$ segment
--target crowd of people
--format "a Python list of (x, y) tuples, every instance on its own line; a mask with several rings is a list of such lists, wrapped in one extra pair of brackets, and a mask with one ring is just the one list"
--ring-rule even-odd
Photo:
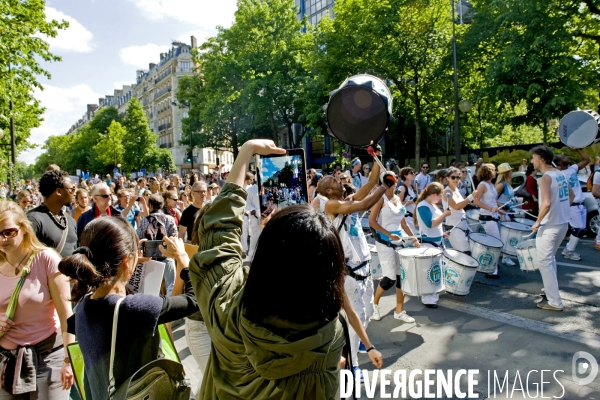
[[(194, 389), (198, 398), (332, 398), (338, 388), (339, 368), (349, 368), (362, 380), (357, 354), (364, 351), (378, 369), (383, 366), (382, 354), (372, 344), (367, 333), (369, 322), (384, 319), (378, 303), (387, 290), (395, 287), (396, 306), (392, 316), (403, 324), (416, 322), (404, 309), (405, 296), (396, 248), (443, 248), (446, 234), (464, 222), (466, 210), (477, 208), (486, 234), (500, 239), (499, 222), (512, 220), (520, 196), (528, 199), (520, 205), (532, 222), (545, 300), (536, 305), (541, 309), (560, 311), (564, 308), (558, 288), (555, 252), (570, 229), (570, 239), (563, 255), (572, 260), (581, 259), (575, 250), (586, 229), (578, 172), (591, 162), (582, 150), (579, 164), (540, 145), (532, 150), (532, 163), (524, 162), (525, 185), (517, 191), (511, 186), (512, 168), (507, 164), (495, 165), (478, 161), (474, 176), (461, 161), (430, 176), (428, 163), (421, 164), (419, 174), (410, 166), (398, 169), (392, 159), (382, 171), (378, 163), (352, 159), (347, 171), (338, 165), (328, 174), (308, 170), (308, 199), (300, 188), (271, 188), (261, 193), (249, 166), (253, 155), (284, 154), (268, 139), (245, 142), (229, 174), (220, 170), (208, 175), (140, 177), (134, 180), (121, 176), (75, 182), (56, 166), (50, 166), (38, 181), (30, 180), (10, 190), (3, 186), (0, 204), (0, 336), (3, 375), (0, 398), (34, 398), (67, 399), (74, 379), (66, 346), (78, 340), (85, 362), (85, 398), (105, 399), (137, 370), (159, 356), (158, 325), (185, 318), (188, 344), (202, 375), (202, 387)], [(127, 284), (139, 264), (151, 257), (143, 251), (145, 241), (162, 241), (158, 255), (151, 256), (165, 263), (163, 297), (132, 293)], [(383, 273), (376, 286), (371, 276), (371, 250), (366, 240), (372, 234)], [(110, 361), (114, 308), (120, 308), (117, 341), (115, 362)], [(438, 293), (419, 297), (427, 308), (437, 308)], [(306, 296), (306, 285), (288, 285), (298, 280), (298, 271), (310, 279), (310, 296)], [(593, 195), (600, 200), (600, 172), (593, 175)], [(186, 242), (198, 246), (191, 259), (186, 250)], [(498, 264), (487, 277), (498, 280)], [(367, 212), (370, 231), (365, 231), (362, 221)], [(515, 265), (507, 255), (501, 264)], [(286, 268), (273, 260), (286, 259)], [(466, 244), (469, 228), (462, 232)], [(468, 246), (456, 250), (469, 254)]]

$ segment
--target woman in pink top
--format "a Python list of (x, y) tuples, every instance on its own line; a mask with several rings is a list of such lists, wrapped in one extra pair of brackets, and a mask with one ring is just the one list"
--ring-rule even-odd
[[(8, 201), (0, 201), (0, 349), (2, 353), (5, 372), (10, 370), (10, 364), (20, 365), (21, 374), (17, 374), (17, 379), (8, 372), (1, 378), (0, 399), (19, 399), (40, 398), (53, 400), (69, 398), (69, 390), (73, 382), (73, 375), (66, 348), (67, 344), (74, 342), (74, 336), (67, 333), (67, 318), (71, 316), (70, 291), (68, 279), (58, 271), (60, 256), (52, 249), (46, 247), (39, 242), (25, 214), (16, 203)], [(10, 299), (20, 279), (22, 271), (29, 264), (30, 271), (25, 277), (13, 318), (9, 319), (6, 314)]]

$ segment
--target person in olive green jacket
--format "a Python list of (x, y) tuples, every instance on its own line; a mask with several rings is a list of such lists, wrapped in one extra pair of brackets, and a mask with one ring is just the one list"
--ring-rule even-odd
[[(199, 250), (190, 261), (190, 278), (212, 342), (211, 352), (199, 399), (333, 399), (339, 386), (338, 365), (345, 340), (342, 326), (337, 317), (344, 302), (344, 281), (345, 267), (341, 242), (330, 220), (306, 206), (290, 206), (278, 212), (263, 229), (250, 270), (242, 265), (241, 228), (247, 194), (242, 185), (252, 154), (284, 154), (285, 150), (276, 148), (270, 140), (252, 140), (244, 144), (222, 190), (198, 224)], [(381, 367), (381, 354), (374, 349), (369, 354), (374, 362)], [(357, 317), (350, 312), (348, 316), (351, 323)]]

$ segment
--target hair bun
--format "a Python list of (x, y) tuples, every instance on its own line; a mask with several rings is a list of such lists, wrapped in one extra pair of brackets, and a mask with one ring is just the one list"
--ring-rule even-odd
[(73, 254), (81, 254), (86, 255), (86, 256), (90, 261), (93, 257), (93, 254), (90, 248), (86, 246), (81, 246), (74, 250)]

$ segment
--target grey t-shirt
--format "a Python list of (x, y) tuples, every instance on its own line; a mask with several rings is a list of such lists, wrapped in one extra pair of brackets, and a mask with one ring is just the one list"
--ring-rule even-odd
[[(43, 204), (27, 212), (27, 216), (32, 225), (38, 239), (46, 246), (56, 249), (60, 243), (63, 232), (63, 228), (49, 215), (47, 209)], [(76, 222), (67, 212), (66, 215), (68, 227), (67, 237), (63, 248), (60, 254), (63, 257), (71, 256), (77, 245)]]

